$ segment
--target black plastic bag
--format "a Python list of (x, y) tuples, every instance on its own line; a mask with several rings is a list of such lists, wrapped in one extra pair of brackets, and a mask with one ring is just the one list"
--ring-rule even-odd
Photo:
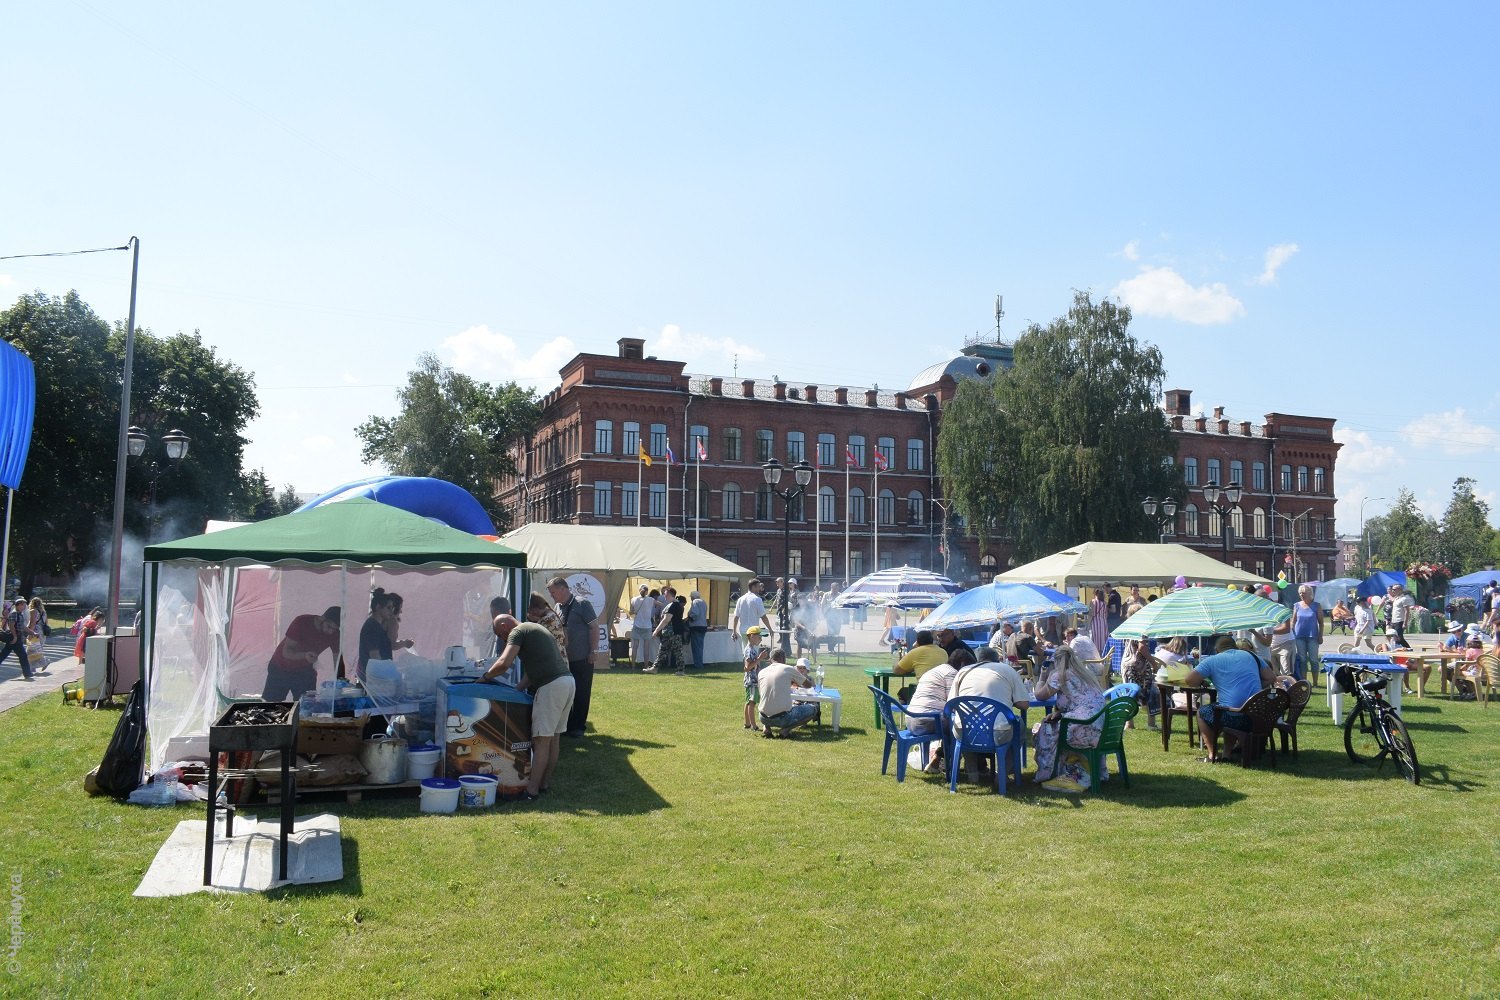
[(147, 735), (142, 681), (138, 680), (133, 686), (120, 719), (95, 775), (95, 782), (100, 792), (123, 800), (140, 785), (144, 769), (144, 754)]

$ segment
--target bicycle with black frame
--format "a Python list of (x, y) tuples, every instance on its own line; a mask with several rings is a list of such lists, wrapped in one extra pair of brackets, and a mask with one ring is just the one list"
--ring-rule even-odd
[(1382, 763), (1387, 756), (1394, 760), (1403, 778), (1414, 784), (1420, 784), (1420, 771), (1416, 753), (1406, 726), (1396, 709), (1386, 700), (1383, 693), (1390, 680), (1377, 672), (1355, 664), (1344, 664), (1335, 671), (1334, 678), (1341, 690), (1353, 695), (1355, 703), (1344, 722), (1344, 745), (1349, 758), (1356, 763)]

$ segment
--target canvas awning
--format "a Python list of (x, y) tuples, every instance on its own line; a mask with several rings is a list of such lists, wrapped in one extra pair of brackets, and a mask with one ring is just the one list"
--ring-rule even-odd
[(1235, 568), (1180, 544), (1087, 542), (999, 574), (997, 579), (1009, 582), (1039, 583), (1073, 593), (1091, 586), (1107, 583), (1119, 585), (1170, 586), (1177, 576), (1183, 576), (1188, 584), (1249, 585), (1269, 583), (1265, 579)]
[(492, 542), (376, 501), (361, 498), (347, 500), (267, 520), (146, 547), (144, 557), (147, 562), (192, 561), (236, 565), (294, 562), (313, 564), (347, 562), (377, 564), (525, 567), (526, 555), (514, 548)]

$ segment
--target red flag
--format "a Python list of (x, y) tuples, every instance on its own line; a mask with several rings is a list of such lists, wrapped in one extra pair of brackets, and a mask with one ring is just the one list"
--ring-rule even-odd
[(881, 471), (885, 471), (889, 468), (888, 463), (882, 451), (878, 447), (873, 454), (874, 465)]
[(846, 464), (858, 467), (862, 464), (856, 460), (850, 447), (846, 445)]
[(700, 461), (706, 461), (708, 457), (702, 440), (701, 438), (696, 440), (696, 447), (697, 459)]

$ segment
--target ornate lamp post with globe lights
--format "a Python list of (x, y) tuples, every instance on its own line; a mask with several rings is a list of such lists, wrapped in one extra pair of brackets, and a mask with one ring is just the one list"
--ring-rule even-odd
[(1154, 497), (1148, 496), (1142, 500), (1143, 511), (1157, 524), (1159, 533), (1159, 543), (1165, 543), (1167, 539), (1167, 526), (1174, 524), (1177, 511), (1177, 503), (1175, 499), (1169, 497), (1158, 502)]

